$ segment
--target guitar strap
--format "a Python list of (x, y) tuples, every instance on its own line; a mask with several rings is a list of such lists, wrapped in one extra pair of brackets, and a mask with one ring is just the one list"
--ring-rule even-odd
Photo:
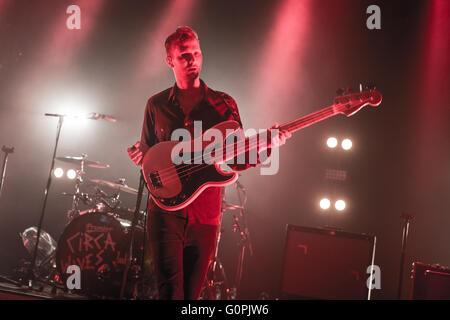
[(228, 109), (235, 119), (241, 126), (242, 128), (242, 125), (239, 114), (235, 108), (233, 106), (233, 102), (230, 96), (224, 93), (221, 93), (220, 95), (224, 103), (227, 107)]

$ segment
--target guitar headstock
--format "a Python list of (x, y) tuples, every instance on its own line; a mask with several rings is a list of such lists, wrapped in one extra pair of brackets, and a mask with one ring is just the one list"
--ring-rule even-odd
[(380, 105), (382, 98), (381, 93), (376, 90), (368, 90), (361, 92), (348, 94), (336, 97), (334, 100), (334, 110), (338, 113), (344, 114), (348, 117), (356, 113), (362, 108), (367, 105), (370, 105), (375, 107)]

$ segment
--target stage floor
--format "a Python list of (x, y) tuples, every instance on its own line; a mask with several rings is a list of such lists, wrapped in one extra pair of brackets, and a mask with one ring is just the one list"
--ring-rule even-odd
[(57, 289), (52, 292), (52, 288), (48, 285), (42, 284), (38, 284), (29, 289), (27, 286), (21, 286), (15, 285), (11, 283), (5, 282), (0, 282), (0, 300), (88, 300), (87, 297), (76, 294), (65, 292), (61, 289)]

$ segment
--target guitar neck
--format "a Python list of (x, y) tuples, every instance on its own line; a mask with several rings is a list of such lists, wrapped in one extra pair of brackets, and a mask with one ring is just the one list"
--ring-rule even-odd
[(285, 130), (291, 132), (291, 133), (302, 129), (306, 127), (321, 121), (335, 115), (340, 112), (336, 112), (334, 105), (328, 107), (300, 118), (284, 124), (279, 127), (280, 130)]
[[(290, 132), (294, 132), (316, 123), (325, 119), (333, 116), (339, 113), (336, 109), (334, 105), (328, 107), (318, 111), (284, 124), (279, 127), (280, 130), (285, 130)], [(267, 147), (268, 143), (267, 139), (260, 139), (260, 133), (252, 136), (245, 138), (245, 147), (238, 148), (231, 156), (226, 153), (226, 145), (222, 149), (223, 154), (227, 154), (226, 160), (229, 160), (238, 155), (247, 152), (251, 149)], [(216, 158), (221, 160), (222, 154), (218, 154)]]
[[(332, 105), (323, 109), (302, 117), (284, 124), (279, 127), (279, 130), (283, 130), (288, 131), (292, 133), (314, 124), (328, 118), (333, 116), (339, 113), (336, 109), (334, 105)], [(256, 141), (257, 138), (260, 142), (259, 144), (254, 142), (249, 144), (250, 148), (246, 148), (245, 152), (252, 148), (264, 146), (265, 148), (267, 145), (267, 139), (259, 139), (259, 134), (245, 139), (252, 141)]]

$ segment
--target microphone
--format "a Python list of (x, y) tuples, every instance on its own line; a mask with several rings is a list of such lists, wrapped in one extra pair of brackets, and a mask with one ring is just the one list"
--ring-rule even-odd
[(43, 115), (47, 116), (65, 118), (65, 117), (74, 118), (79, 118), (93, 120), (99, 120), (104, 119), (111, 122), (116, 122), (117, 120), (116, 118), (108, 115), (97, 113), (92, 112), (92, 113), (78, 115), (58, 114), (50, 113), (46, 113)]
[(90, 113), (87, 118), (87, 119), (96, 120), (104, 119), (111, 122), (116, 122), (117, 120), (117, 119), (111, 116), (103, 114), (97, 113)]

